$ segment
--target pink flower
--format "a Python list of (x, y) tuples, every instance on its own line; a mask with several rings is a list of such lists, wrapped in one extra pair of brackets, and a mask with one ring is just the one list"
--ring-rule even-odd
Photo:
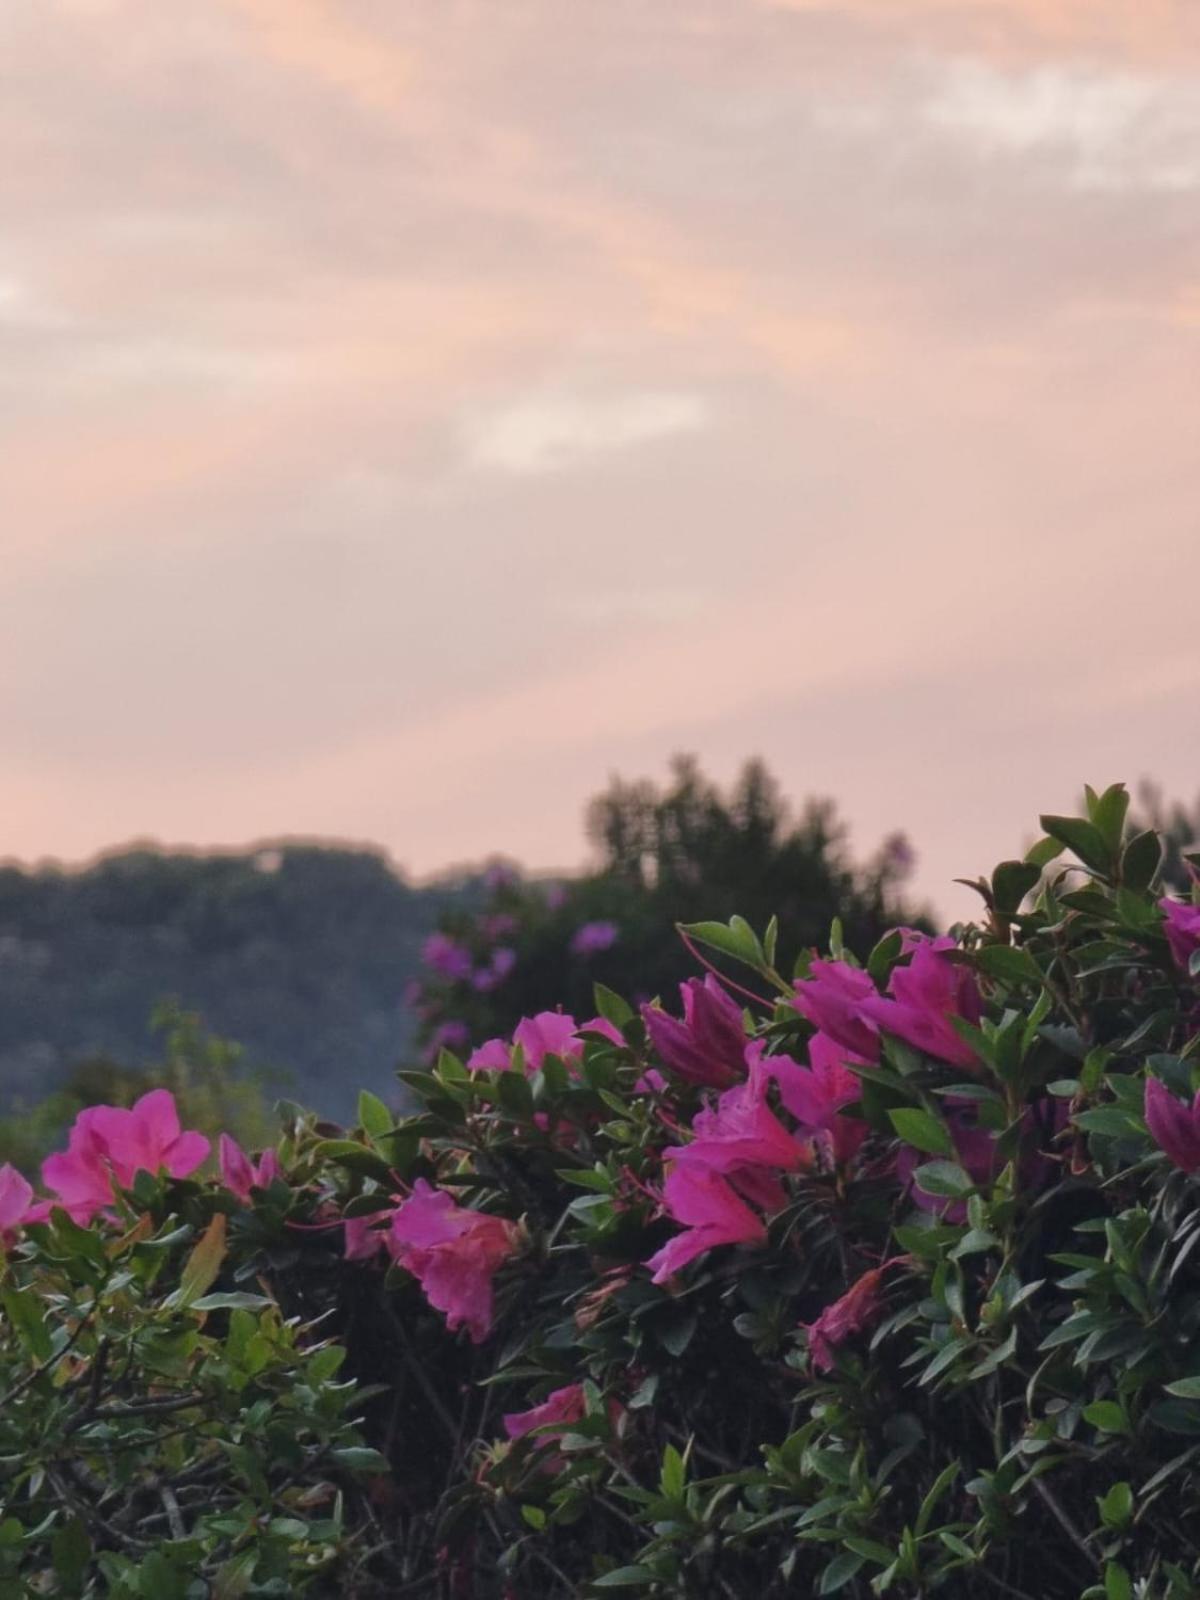
[(392, 1215), (387, 1209), (364, 1216), (344, 1218), (344, 1258), (349, 1261), (369, 1260), (388, 1245), (385, 1233), (374, 1226), (379, 1220)]
[(1176, 1166), (1190, 1174), (1200, 1168), (1200, 1095), (1195, 1096), (1190, 1104), (1181, 1101), (1157, 1078), (1148, 1076), (1145, 1082), (1144, 1103), (1145, 1121), (1154, 1140)]
[(956, 947), (949, 937), (923, 941), (917, 945), (907, 966), (894, 967), (889, 983), (890, 999), (874, 994), (863, 999), (858, 1010), (865, 1021), (948, 1063), (967, 1068), (978, 1066), (977, 1054), (956, 1031), (950, 1019), (958, 1016), (977, 1026), (981, 1015), (980, 995), (972, 972), (950, 961), (946, 952)]
[[(554, 1424), (568, 1424), (579, 1421), (585, 1415), (586, 1407), (583, 1385), (576, 1383), (552, 1391), (544, 1402), (527, 1410), (503, 1415), (503, 1424), (508, 1437), (513, 1440), (523, 1437), (534, 1429)], [(545, 1439), (559, 1439), (568, 1428), (564, 1426), (540, 1436)]]
[(570, 952), (576, 956), (585, 957), (600, 953), (610, 948), (616, 943), (619, 936), (617, 925), (612, 921), (601, 920), (583, 923), (574, 933), (570, 942)]
[(144, 1094), (130, 1109), (101, 1105), (80, 1111), (70, 1131), (67, 1151), (50, 1156), (42, 1165), (42, 1178), (76, 1222), (85, 1223), (112, 1202), (114, 1185), (127, 1189), (140, 1171), (156, 1174), (163, 1170), (176, 1179), (188, 1176), (208, 1157), (211, 1142), (198, 1132), (181, 1132), (174, 1096), (164, 1088)]
[(429, 1303), (445, 1314), (450, 1332), (466, 1326), (473, 1342), (481, 1343), (490, 1330), (493, 1313), (493, 1277), (500, 1265), (516, 1251), (517, 1227), (505, 1219), (459, 1207), (448, 1193), (435, 1189), (422, 1179), (418, 1179), (410, 1198), (393, 1212), (387, 1244), (396, 1261), (418, 1279)]
[(764, 1224), (719, 1174), (704, 1167), (673, 1161), (667, 1174), (664, 1187), (664, 1202), (668, 1215), (685, 1226), (685, 1231), (674, 1237), (648, 1260), (646, 1265), (653, 1269), (653, 1283), (663, 1283), (696, 1257), (719, 1245), (738, 1243), (763, 1244), (767, 1238)]
[(690, 1082), (717, 1087), (727, 1087), (743, 1078), (746, 1041), (742, 1010), (711, 973), (702, 980), (693, 978), (680, 985), (684, 1019), (677, 1020), (657, 1006), (643, 1005), (640, 1011), (652, 1046), (665, 1065), (678, 1076)]
[(1157, 902), (1164, 915), (1164, 932), (1169, 944), (1174, 960), (1185, 973), (1189, 971), (1190, 958), (1200, 947), (1200, 907), (1165, 896)]
[(665, 1155), (679, 1165), (702, 1166), (714, 1172), (732, 1174), (745, 1167), (792, 1171), (800, 1167), (803, 1155), (793, 1135), (783, 1126), (765, 1102), (770, 1075), (768, 1064), (762, 1060), (761, 1049), (751, 1045), (746, 1053), (751, 1068), (748, 1081), (721, 1094), (715, 1109), (703, 1109), (693, 1118), (693, 1139), (688, 1145), (668, 1150)]
[(425, 1048), (426, 1061), (435, 1062), (443, 1048), (453, 1051), (464, 1047), (469, 1041), (469, 1031), (465, 1023), (460, 1020), (452, 1019), (439, 1024), (433, 1031)]
[[(946, 1121), (955, 1149), (955, 1159), (977, 1186), (984, 1186), (996, 1177), (1004, 1164), (998, 1149), (995, 1134), (986, 1128), (966, 1123), (961, 1112), (947, 1110)], [(896, 1170), (902, 1186), (911, 1187), (912, 1199), (919, 1209), (939, 1216), (948, 1222), (959, 1224), (965, 1221), (967, 1213), (966, 1201), (929, 1193), (921, 1189), (915, 1175), (918, 1168), (934, 1158), (905, 1144), (897, 1155)]]
[[(527, 1076), (540, 1071), (547, 1055), (554, 1055), (569, 1065), (575, 1065), (582, 1059), (587, 1035), (597, 1035), (618, 1046), (624, 1046), (624, 1040), (617, 1028), (605, 1018), (597, 1017), (578, 1025), (569, 1014), (546, 1010), (532, 1018), (522, 1018), (514, 1032), (513, 1043), (521, 1046)], [(507, 1071), (512, 1065), (512, 1048), (504, 1039), (494, 1038), (477, 1048), (465, 1063), (470, 1071)]]
[(223, 1132), (218, 1141), (220, 1179), (224, 1186), (244, 1204), (251, 1204), (252, 1189), (266, 1189), (281, 1173), (277, 1152), (272, 1148), (266, 1149), (256, 1164), (251, 1160), (236, 1141)]
[(837, 1166), (853, 1158), (869, 1134), (866, 1123), (840, 1115), (841, 1108), (861, 1098), (861, 1082), (846, 1062), (862, 1060), (819, 1031), (808, 1043), (809, 1066), (805, 1067), (786, 1056), (767, 1056), (762, 1041), (751, 1046), (747, 1058), (753, 1051), (764, 1069), (778, 1084), (783, 1104), (801, 1126), (802, 1132), (820, 1145)]
[(22, 1174), (6, 1162), (0, 1169), (0, 1247), (7, 1249), (15, 1243), (20, 1230), (26, 1223), (46, 1220), (50, 1208), (45, 1202), (35, 1203), (32, 1188)]
[(470, 977), (473, 965), (469, 950), (445, 933), (435, 932), (426, 939), (422, 947), (422, 960), (425, 965), (451, 981), (463, 980)]
[(846, 1050), (864, 1061), (878, 1061), (880, 1049), (876, 1026), (865, 1014), (865, 1004), (879, 997), (870, 975), (841, 961), (813, 960), (810, 965), (810, 977), (796, 983), (795, 1007), (804, 1017)]
[(819, 1371), (828, 1371), (833, 1366), (836, 1347), (852, 1336), (865, 1331), (877, 1320), (881, 1307), (881, 1285), (884, 1272), (899, 1261), (894, 1259), (863, 1273), (840, 1298), (824, 1309), (813, 1324), (802, 1324), (808, 1336), (808, 1346), (812, 1366)]

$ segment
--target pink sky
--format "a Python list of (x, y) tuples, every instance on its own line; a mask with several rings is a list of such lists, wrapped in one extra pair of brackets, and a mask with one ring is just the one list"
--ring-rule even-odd
[(949, 912), (969, 904), (948, 883), (1022, 847), (1041, 809), (1070, 809), (1082, 785), (1152, 775), (1180, 796), (1200, 791), (1200, 528), (1200, 7), (1160, 0), (212, 0), (43, 0), (0, 10), (0, 541), (0, 734), (4, 852), (77, 859), (137, 835), (206, 846), (294, 832), (376, 840), (413, 873), (500, 850), (542, 867), (582, 861), (581, 806), (612, 774), (661, 774), (671, 750), (694, 750), (718, 777), (761, 753), (791, 792), (835, 795), (863, 855), (896, 826), (917, 844), (921, 887)]

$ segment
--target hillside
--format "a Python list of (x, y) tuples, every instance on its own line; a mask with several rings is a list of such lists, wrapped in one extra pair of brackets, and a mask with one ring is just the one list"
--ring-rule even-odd
[(479, 894), (478, 880), (465, 876), (419, 887), (406, 882), (376, 851), (284, 841), (237, 854), (181, 854), (140, 846), (110, 854), (84, 869), (1, 867), (0, 872), (0, 1107), (39, 1099), (81, 1061), (101, 1054), (135, 1066), (156, 1055), (148, 1021), (155, 1006), (169, 997), (202, 1014), (209, 1028), (242, 1044), (247, 1067), (280, 1070), (279, 1089), (334, 1115), (349, 1110), (357, 1088), (394, 1089), (393, 1068), (411, 1041), (412, 1024), (400, 997), (417, 969), (421, 942), (447, 910), (471, 905)]

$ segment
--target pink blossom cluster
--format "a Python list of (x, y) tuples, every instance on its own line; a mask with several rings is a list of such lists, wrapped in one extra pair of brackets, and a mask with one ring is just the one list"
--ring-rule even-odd
[(558, 1011), (545, 1011), (519, 1021), (510, 1042), (498, 1037), (488, 1040), (471, 1054), (466, 1063), (469, 1071), (508, 1071), (512, 1066), (515, 1046), (520, 1048), (526, 1074), (540, 1071), (547, 1056), (554, 1056), (570, 1065), (577, 1065), (582, 1059), (588, 1037), (603, 1038), (620, 1048), (625, 1043), (616, 1026), (601, 1016), (579, 1024), (569, 1014)]

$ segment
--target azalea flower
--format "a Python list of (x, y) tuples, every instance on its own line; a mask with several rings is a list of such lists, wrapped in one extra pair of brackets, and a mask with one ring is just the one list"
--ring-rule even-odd
[(540, 1436), (546, 1439), (560, 1438), (567, 1429), (565, 1425), (578, 1421), (585, 1415), (586, 1405), (583, 1384), (576, 1383), (552, 1391), (544, 1402), (524, 1411), (505, 1414), (502, 1422), (509, 1438), (515, 1440), (523, 1437), (534, 1429), (554, 1424), (564, 1425)]
[(864, 1122), (840, 1115), (841, 1108), (861, 1098), (861, 1081), (846, 1062), (863, 1062), (827, 1035), (817, 1031), (808, 1043), (809, 1063), (807, 1067), (784, 1055), (765, 1056), (765, 1044), (761, 1040), (750, 1046), (746, 1056), (760, 1061), (763, 1069), (777, 1082), (784, 1106), (798, 1122), (803, 1133), (814, 1140), (836, 1165), (842, 1165), (856, 1154), (870, 1132)]
[(672, 1277), (697, 1256), (719, 1245), (737, 1243), (763, 1244), (767, 1234), (763, 1222), (735, 1192), (725, 1178), (708, 1168), (675, 1161), (670, 1164), (664, 1187), (664, 1203), (667, 1214), (686, 1227), (646, 1262), (653, 1271), (652, 1282), (661, 1283)]
[(1157, 1077), (1146, 1077), (1144, 1096), (1144, 1116), (1152, 1137), (1173, 1163), (1187, 1173), (1194, 1173), (1200, 1166), (1200, 1095), (1195, 1096), (1189, 1104), (1178, 1099)]
[(950, 1019), (958, 1016), (977, 1026), (981, 1015), (980, 996), (973, 972), (950, 961), (947, 953), (957, 947), (951, 938), (924, 940), (914, 949), (910, 963), (893, 968), (889, 984), (890, 999), (874, 993), (862, 999), (857, 1011), (865, 1023), (888, 1032), (928, 1054), (956, 1066), (971, 1068), (978, 1065), (976, 1053), (954, 1028)]
[(743, 1078), (746, 1041), (742, 1010), (711, 973), (703, 979), (693, 978), (680, 985), (683, 1013), (682, 1021), (671, 1016), (656, 1005), (642, 1005), (641, 1014), (652, 1046), (665, 1065), (678, 1076), (690, 1082), (717, 1087), (727, 1087)]
[(1157, 904), (1164, 915), (1164, 930), (1174, 959), (1183, 972), (1188, 972), (1191, 957), (1200, 947), (1200, 907), (1164, 896)]
[(256, 1163), (251, 1160), (236, 1141), (223, 1132), (218, 1140), (218, 1160), (221, 1183), (244, 1204), (250, 1204), (253, 1189), (265, 1189), (282, 1173), (276, 1151), (269, 1147)]
[(882, 1304), (882, 1281), (885, 1270), (900, 1262), (897, 1258), (862, 1274), (840, 1298), (824, 1309), (813, 1324), (801, 1324), (807, 1333), (809, 1354), (812, 1365), (817, 1371), (829, 1371), (834, 1364), (836, 1347), (851, 1337), (868, 1329), (877, 1320)]
[(43, 1179), (75, 1221), (86, 1224), (96, 1213), (112, 1204), (114, 1185), (127, 1189), (140, 1171), (156, 1174), (164, 1169), (174, 1179), (188, 1176), (209, 1156), (210, 1140), (195, 1131), (182, 1132), (173, 1095), (164, 1088), (143, 1095), (130, 1109), (99, 1105), (80, 1111), (69, 1133), (67, 1151), (54, 1154), (42, 1164)]
[(818, 1029), (860, 1059), (872, 1062), (879, 1060), (880, 1049), (877, 1026), (864, 1013), (866, 1002), (879, 997), (870, 975), (841, 961), (813, 960), (810, 965), (808, 978), (797, 982), (793, 1003), (798, 1011)]
[(770, 1075), (768, 1065), (762, 1059), (761, 1051), (752, 1046), (746, 1051), (751, 1073), (746, 1082), (721, 1094), (715, 1108), (705, 1108), (692, 1119), (693, 1139), (687, 1145), (667, 1150), (666, 1157), (677, 1164), (705, 1167), (711, 1171), (729, 1174), (744, 1168), (763, 1168), (794, 1172), (802, 1163), (802, 1154), (795, 1138), (779, 1121), (765, 1101)]
[(610, 948), (616, 943), (619, 936), (617, 925), (605, 919), (583, 923), (574, 933), (570, 942), (571, 953), (577, 956), (584, 957), (600, 953)]
[(374, 1225), (382, 1219), (391, 1215), (386, 1209), (363, 1216), (343, 1218), (344, 1240), (344, 1258), (349, 1261), (358, 1261), (370, 1259), (387, 1247), (387, 1238), (384, 1232)]
[(547, 1055), (553, 1055), (572, 1066), (582, 1060), (587, 1034), (601, 1037), (622, 1048), (625, 1040), (613, 1023), (602, 1017), (597, 1017), (580, 1024), (569, 1014), (555, 1011), (546, 1011), (521, 1020), (514, 1031), (512, 1045), (500, 1038), (490, 1039), (476, 1049), (465, 1063), (469, 1071), (503, 1071), (511, 1068), (513, 1044), (521, 1046), (526, 1074), (531, 1075), (541, 1069)]
[(418, 1179), (409, 1198), (393, 1212), (386, 1244), (396, 1261), (418, 1279), (429, 1303), (445, 1314), (450, 1332), (466, 1326), (473, 1343), (481, 1343), (490, 1330), (493, 1316), (493, 1276), (502, 1263), (515, 1252), (518, 1235), (516, 1225), (502, 1218), (457, 1206), (451, 1196)]
[(33, 1189), (22, 1174), (8, 1162), (0, 1167), (0, 1247), (7, 1249), (13, 1246), (22, 1227), (28, 1223), (44, 1221), (51, 1207), (45, 1202), (34, 1203)]
[(473, 962), (469, 950), (450, 936), (441, 932), (435, 932), (426, 939), (422, 947), (422, 963), (446, 978), (455, 981), (468, 979), (472, 974)]

